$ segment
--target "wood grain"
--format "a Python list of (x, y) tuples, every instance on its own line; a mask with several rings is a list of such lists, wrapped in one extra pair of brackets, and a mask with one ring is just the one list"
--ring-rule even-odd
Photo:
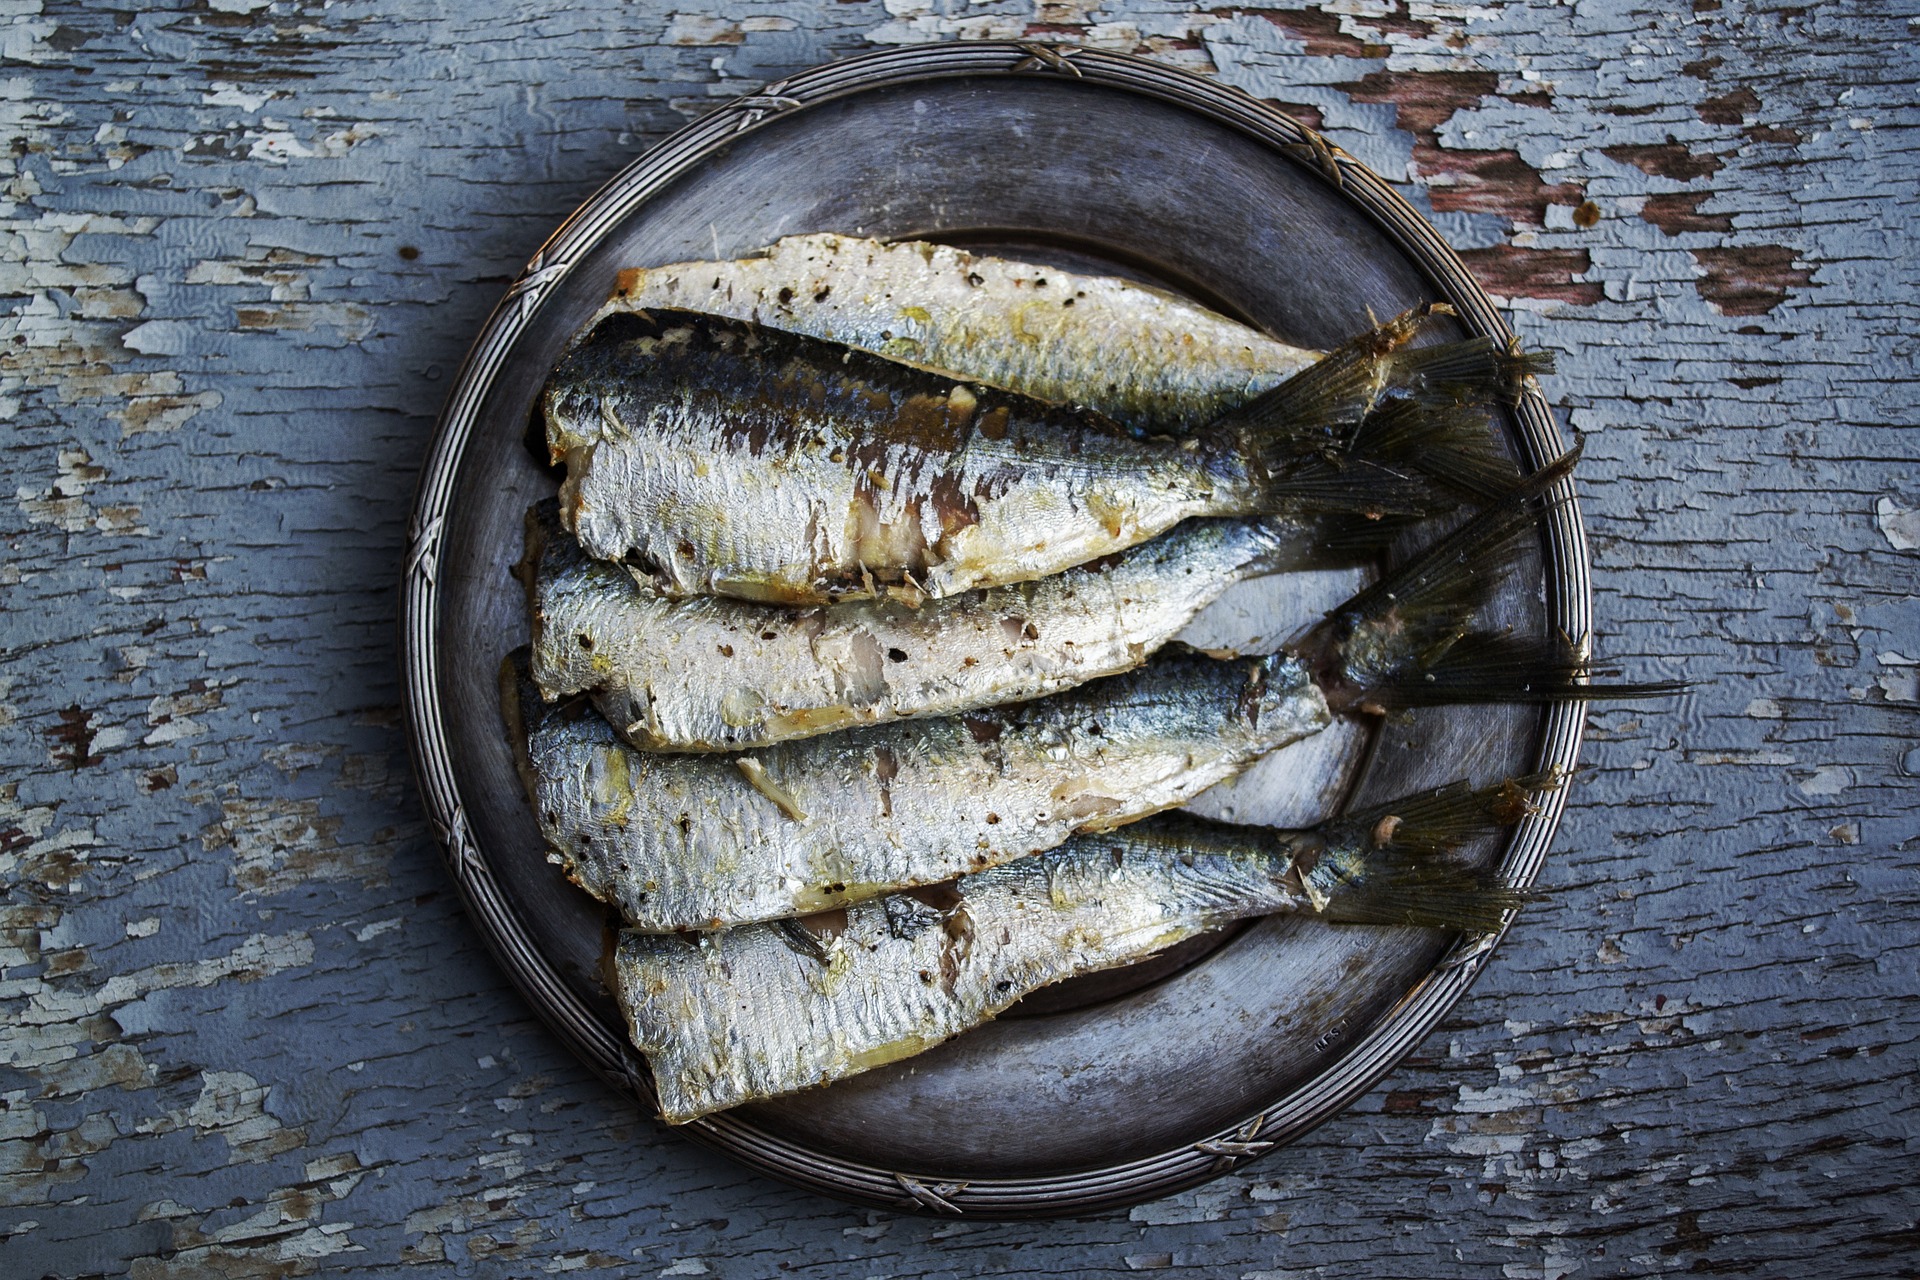
[[(0, 412), (9, 477), (0, 686), (0, 1275), (260, 1276), (340, 1274), (997, 1275), (1319, 1275), (1916, 1274), (1917, 873), (1920, 869), (1920, 482), (1911, 397), (1920, 293), (1909, 207), (1916, 178), (1913, 27), (1897, 6), (1599, 2), (1201, 10), (1151, 0), (734, 4), (716, 18), (656, 6), (526, 4), (485, 23), (430, 5), (229, 0), (139, 12), (15, 0), (0, 19), (0, 118), (12, 147), (0, 200)], [(1421, 203), (1561, 366), (1548, 392), (1589, 443), (1582, 473), (1604, 655), (1639, 675), (1697, 682), (1678, 706), (1601, 712), (1541, 902), (1424, 1050), (1339, 1121), (1203, 1189), (1112, 1217), (1046, 1226), (951, 1223), (851, 1210), (774, 1185), (705, 1154), (617, 1104), (533, 1022), (459, 915), (407, 778), (391, 634), (411, 483), (448, 378), (486, 311), (556, 222), (624, 162), (713, 101), (876, 43), (1026, 34), (1151, 53), (1289, 105)]]

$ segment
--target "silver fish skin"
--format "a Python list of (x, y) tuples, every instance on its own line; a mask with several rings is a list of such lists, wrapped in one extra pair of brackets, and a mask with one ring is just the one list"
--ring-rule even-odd
[(1245, 828), (1216, 831), (1192, 822), (1160, 821), (1080, 838), (1054, 850), (963, 878), (940, 893), (898, 894), (849, 907), (842, 926), (823, 937), (791, 923), (754, 925), (693, 938), (622, 932), (614, 956), (615, 989), (634, 1043), (648, 1058), (663, 1118), (676, 1125), (717, 1110), (827, 1082), (917, 1054), (993, 1017), (1024, 995), (1065, 978), (1130, 962), (1237, 919), (1313, 907), (1294, 865), (1296, 846), (1288, 836)]
[(676, 1124), (720, 1108), (832, 1081), (920, 1052), (991, 1018), (1034, 989), (1083, 973), (1126, 964), (1231, 921), (1283, 911), (1310, 913), (1333, 922), (1404, 925), (1481, 932), (1499, 929), (1526, 897), (1494, 873), (1434, 856), (1533, 813), (1532, 792), (1561, 785), (1559, 774), (1539, 774), (1476, 791), (1460, 782), (1338, 817), (1297, 833), (1227, 825), (1171, 814), (1113, 832), (1080, 836), (1056, 849), (934, 887), (887, 895), (826, 916), (749, 926), (694, 938), (622, 932), (613, 959), (614, 990), (635, 1044), (648, 1056), (664, 1117)]
[[(953, 717), (907, 721), (781, 744), (745, 755), (668, 755), (634, 751), (580, 703), (548, 707), (525, 686), (517, 696), (523, 774), (545, 839), (570, 878), (643, 931), (662, 932), (723, 927), (835, 908), (897, 888), (934, 883), (1057, 845), (1075, 833), (1111, 828), (1181, 804), (1275, 749), (1324, 729), (1331, 715), (1306, 670), (1293, 659), (1224, 660), (1185, 652), (1164, 654), (1144, 669), (1041, 700)], [(517, 718), (508, 687), (509, 721)]]
[(593, 557), (643, 562), (674, 595), (715, 594), (789, 604), (823, 603), (900, 586), (933, 597), (1041, 577), (1145, 541), (1191, 516), (1256, 516), (1272, 505), (1260, 459), (1236, 433), (1217, 433), (1184, 440), (1131, 438), (1097, 415), (968, 384), (848, 348), (720, 317), (660, 311), (616, 318), (562, 360), (542, 397), (550, 453), (568, 466), (560, 494), (562, 519)]
[(869, 350), (1046, 400), (1083, 405), (1150, 432), (1186, 433), (1313, 362), (1320, 353), (1283, 344), (1254, 329), (1159, 289), (1113, 277), (1076, 273), (922, 241), (888, 242), (820, 232), (786, 237), (753, 256), (727, 261), (687, 262), (623, 271), (602, 315), (670, 307), (727, 316)]
[(837, 1080), (920, 1052), (988, 1020), (1037, 988), (1080, 974), (1126, 964), (1234, 920), (1280, 912), (1311, 913), (1333, 922), (1419, 926), (1482, 933), (1500, 928), (1526, 897), (1494, 873), (1434, 856), (1527, 816), (1533, 792), (1562, 784), (1559, 774), (1539, 774), (1476, 791), (1460, 782), (1331, 819), (1303, 832), (1232, 826), (1167, 814), (1114, 832), (1079, 836), (1056, 849), (937, 886), (879, 897), (826, 916), (748, 926), (695, 937), (622, 932), (612, 962), (615, 992), (634, 1044), (648, 1057), (663, 1117), (676, 1124), (730, 1106)]
[(658, 751), (732, 751), (852, 727), (1035, 698), (1136, 667), (1235, 582), (1310, 561), (1313, 525), (1286, 521), (1192, 521), (1108, 561), (1073, 568), (1054, 576), (927, 602), (917, 608), (896, 600), (854, 600), (800, 610), (718, 597), (668, 598), (618, 564), (592, 559), (560, 528), (556, 505), (548, 501), (529, 510), (523, 575), (530, 591), (533, 677), (549, 700), (589, 690), (605, 717), (636, 747)]

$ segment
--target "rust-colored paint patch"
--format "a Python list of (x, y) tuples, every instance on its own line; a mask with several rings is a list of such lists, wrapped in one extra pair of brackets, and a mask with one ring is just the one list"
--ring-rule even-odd
[(1446, 1090), (1433, 1088), (1394, 1090), (1387, 1095), (1383, 1102), (1383, 1113), (1390, 1115), (1435, 1115), (1440, 1113), (1433, 1103), (1446, 1096)]
[(1697, 1211), (1688, 1210), (1679, 1214), (1675, 1220), (1673, 1241), (1660, 1246), (1660, 1253), (1670, 1257), (1683, 1252), (1710, 1253), (1716, 1237), (1700, 1228)]
[[(1246, 10), (1250, 14), (1267, 20), (1306, 42), (1308, 55), (1351, 56), (1356, 48), (1377, 48), (1340, 31), (1338, 15), (1305, 10)], [(1353, 19), (1354, 25), (1387, 34), (1426, 38), (1438, 35), (1438, 28), (1433, 22), (1413, 16), (1405, 0), (1398, 0), (1387, 12), (1361, 14)]]
[(1704, 100), (1697, 106), (1697, 114), (1706, 123), (1721, 125), (1738, 125), (1744, 122), (1746, 116), (1758, 111), (1761, 101), (1751, 88), (1743, 87), (1726, 94)]
[(1398, 126), (1430, 141), (1435, 130), (1461, 109), (1475, 105), (1498, 90), (1498, 76), (1492, 72), (1465, 71), (1408, 72), (1374, 72), (1357, 81), (1335, 86), (1359, 102), (1394, 104)]
[(1324, 114), (1319, 107), (1308, 104), (1296, 104), (1274, 99), (1267, 99), (1268, 104), (1287, 114), (1296, 120), (1319, 131), (1325, 127)]
[(1492, 293), (1507, 297), (1530, 297), (1563, 301), (1579, 305), (1593, 305), (1605, 295), (1601, 284), (1574, 279), (1591, 269), (1591, 258), (1587, 250), (1529, 249), (1506, 245), (1464, 251), (1462, 255), (1473, 272)]
[(59, 711), (60, 723), (48, 731), (47, 736), (53, 741), (52, 756), (56, 762), (63, 763), (76, 770), (102, 763), (103, 757), (91, 751), (96, 732), (92, 724), (93, 713), (76, 705)]
[[(1246, 14), (1266, 21), (1300, 42), (1306, 56), (1375, 59), (1385, 58), (1391, 50), (1388, 46), (1369, 41), (1340, 29), (1340, 15), (1316, 10), (1249, 10)], [(1393, 27), (1394, 17), (1380, 19), (1369, 17), (1363, 20), (1366, 25), (1389, 30), (1406, 30), (1405, 26)], [(1413, 27), (1411, 34), (1426, 35), (1431, 33), (1431, 26), (1402, 22)]]
[(1498, 77), (1492, 72), (1449, 71), (1420, 73), (1375, 73), (1339, 87), (1357, 102), (1393, 104), (1398, 126), (1414, 136), (1413, 161), (1427, 183), (1429, 199), (1435, 211), (1492, 213), (1533, 225), (1543, 225), (1548, 205), (1580, 205), (1585, 190), (1573, 183), (1549, 184), (1514, 150), (1459, 150), (1442, 146), (1437, 131), (1459, 111), (1497, 94)]
[(1791, 292), (1811, 283), (1811, 270), (1795, 266), (1796, 251), (1783, 245), (1759, 245), (1693, 249), (1693, 257), (1707, 272), (1696, 284), (1701, 296), (1726, 315), (1757, 315), (1766, 313), (1784, 302)]
[(662, 42), (668, 46), (695, 47), (737, 46), (745, 42), (745, 33), (740, 25), (721, 18), (695, 13), (674, 13), (663, 35)]
[(1722, 167), (1722, 159), (1711, 153), (1695, 153), (1670, 136), (1663, 144), (1620, 145), (1604, 148), (1604, 155), (1633, 166), (1652, 176), (1685, 182), (1712, 175)]
[(1584, 188), (1574, 183), (1549, 184), (1514, 150), (1496, 150), (1483, 152), (1441, 151), (1446, 160), (1434, 162), (1444, 167), (1422, 171), (1446, 175), (1452, 182), (1436, 182), (1427, 189), (1434, 210), (1491, 213), (1532, 225), (1544, 225), (1548, 205), (1578, 205), (1584, 202)]
[(1793, 127), (1756, 124), (1743, 130), (1743, 136), (1756, 143), (1798, 145), (1804, 140), (1803, 135)]
[(1702, 214), (1698, 207), (1715, 193), (1708, 190), (1658, 194), (1648, 198), (1642, 212), (1643, 219), (1670, 235), (1694, 231), (1722, 232), (1732, 230), (1732, 218), (1722, 214)]
[(322, 814), (317, 799), (255, 799), (236, 797), (222, 801), (222, 818), (200, 829), (203, 850), (229, 849), (234, 857), (231, 872), (234, 884), (246, 895), (267, 895), (286, 892), (314, 882), (356, 880), (369, 885), (385, 882), (397, 832), (389, 827), (377, 830), (367, 844), (340, 841), (341, 818)]
[(1572, 216), (1572, 220), (1576, 226), (1585, 229), (1593, 227), (1600, 221), (1601, 213), (1599, 206), (1590, 200), (1583, 202), (1574, 209)]
[[(1030, 21), (1022, 30), (1022, 35), (1029, 37), (1068, 37), (1071, 41), (1085, 38), (1089, 24), (1083, 20), (1074, 21)], [(840, 0), (840, 2), (864, 2), (864, 0)]]

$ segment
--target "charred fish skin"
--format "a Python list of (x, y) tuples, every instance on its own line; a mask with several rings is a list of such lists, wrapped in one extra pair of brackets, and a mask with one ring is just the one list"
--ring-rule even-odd
[(1037, 701), (946, 718), (907, 721), (782, 744), (745, 755), (662, 755), (632, 750), (578, 701), (547, 708), (527, 684), (506, 688), (509, 722), (520, 724), (521, 766), (543, 835), (569, 877), (643, 931), (664, 932), (722, 927), (831, 909), (900, 887), (934, 883), (1050, 848), (1077, 832), (1111, 828), (1181, 804), (1264, 754), (1325, 728), (1329, 713), (1303, 667), (1289, 659), (1227, 660), (1174, 652), (1143, 670)]
[(1096, 415), (966, 383), (847, 348), (720, 317), (662, 311), (611, 320), (560, 362), (542, 398), (550, 453), (567, 463), (561, 514), (588, 553), (602, 559), (636, 558), (676, 595), (717, 594), (782, 603), (816, 603), (898, 586), (937, 597), (985, 586), (1040, 577), (1144, 541), (1192, 515), (1257, 515), (1262, 489), (1247, 460), (1225, 446), (1133, 439)]
[(673, 599), (637, 579), (625, 567), (589, 557), (562, 528), (551, 500), (529, 510), (523, 567), (530, 595), (534, 677), (548, 700), (588, 691), (609, 720), (634, 747), (659, 751), (739, 750), (865, 724), (962, 712), (976, 707), (1029, 699), (1136, 667), (1233, 583), (1309, 560), (1313, 525), (1283, 520), (1189, 522), (1118, 557), (1044, 578), (927, 602), (917, 608), (895, 600), (851, 600), (801, 611), (720, 597)]
[(1126, 963), (1233, 920), (1307, 906), (1284, 841), (1251, 831), (1212, 840), (1180, 822), (1079, 839), (1053, 851), (966, 877), (943, 896), (900, 894), (848, 907), (844, 927), (813, 950), (777, 925), (754, 925), (690, 940), (628, 932), (620, 935), (614, 962), (617, 990), (633, 1042), (650, 1061), (664, 1119), (680, 1124), (712, 1111), (837, 1079), (923, 1051), (991, 1018), (1034, 989), (1077, 974)]
[(1132, 962), (1227, 922), (1284, 911), (1311, 912), (1332, 920), (1482, 930), (1497, 929), (1522, 898), (1496, 877), (1417, 856), (1516, 821), (1527, 812), (1527, 792), (1556, 781), (1535, 777), (1474, 793), (1461, 785), (1409, 799), (1405, 820), (1392, 807), (1299, 833), (1230, 826), (1170, 814), (1109, 833), (1078, 837), (1054, 850), (960, 879), (940, 890), (889, 895), (849, 907), (842, 921), (753, 925), (692, 939), (622, 932), (613, 962), (616, 992), (634, 1043), (649, 1058), (664, 1118), (678, 1124), (719, 1109), (840, 1079), (918, 1053), (994, 1017), (1028, 992), (1069, 977)]
[(1159, 289), (1109, 276), (1080, 274), (922, 241), (889, 242), (822, 232), (786, 237), (754, 256), (729, 261), (680, 263), (625, 271), (600, 316), (668, 307), (727, 316), (856, 347), (897, 360), (935, 368), (1048, 401), (1080, 404), (1149, 433), (1187, 433), (1312, 363), (1318, 356)]

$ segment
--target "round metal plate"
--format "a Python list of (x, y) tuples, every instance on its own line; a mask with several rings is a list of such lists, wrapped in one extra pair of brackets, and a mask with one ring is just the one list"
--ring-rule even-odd
[[(1226, 87), (1139, 59), (1084, 50), (1038, 58), (1025, 45), (985, 42), (882, 52), (809, 71), (704, 117), (632, 164), (554, 233), (484, 327), (450, 395), (419, 489), (404, 590), (403, 645), (410, 728), (421, 788), (467, 906), (501, 963), (552, 1027), (598, 1072), (652, 1111), (647, 1074), (597, 973), (608, 920), (549, 864), (512, 766), (493, 681), (500, 656), (526, 639), (523, 596), (511, 578), (525, 506), (552, 487), (523, 447), (533, 398), (565, 341), (608, 294), (621, 267), (745, 255), (783, 235), (814, 231), (938, 239), (1060, 265), (1143, 277), (1250, 320), (1287, 341), (1323, 348), (1423, 300), (1452, 303), (1460, 332), (1509, 336), (1492, 303), (1434, 231), (1380, 180), (1285, 115)], [(928, 1054), (824, 1088), (714, 1116), (680, 1130), (779, 1178), (864, 1204), (1000, 1218), (1079, 1213), (1169, 1194), (1285, 1143), (1343, 1108), (1414, 1047), (1464, 992), (1494, 944), (1414, 929), (1344, 928), (1276, 917), (1212, 942), (1180, 967), (1070, 985)], [(1585, 716), (1569, 703), (1546, 708), (1455, 707), (1289, 749), (1199, 807), (1244, 821), (1306, 822), (1344, 803), (1384, 799), (1439, 782), (1574, 765)], [(1488, 612), (1490, 622), (1584, 638), (1590, 613), (1587, 555), (1570, 487)], [(1199, 622), (1198, 638), (1275, 644), (1355, 583), (1338, 575), (1294, 575), (1237, 590)], [(1523, 884), (1535, 878), (1560, 813), (1558, 795), (1505, 839), (1478, 851)], [(1499, 423), (1518, 463), (1532, 469), (1561, 450), (1548, 406), (1534, 395)]]

